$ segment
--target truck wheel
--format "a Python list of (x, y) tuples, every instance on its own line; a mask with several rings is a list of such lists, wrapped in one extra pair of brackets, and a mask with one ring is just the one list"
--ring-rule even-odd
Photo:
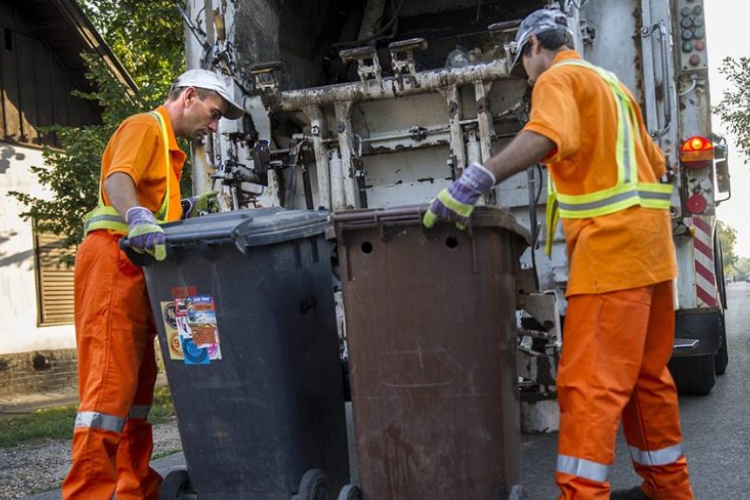
[(728, 357), (728, 351), (726, 330), (725, 321), (725, 316), (720, 319), (722, 323), (720, 337), (721, 345), (715, 356), (715, 372), (717, 375), (721, 375), (725, 374), (729, 360)]
[(316, 469), (311, 469), (306, 472), (301, 479), (298, 494), (296, 497), (299, 500), (330, 500), (330, 495), (327, 476), (323, 471)]
[(160, 493), (159, 500), (181, 500), (186, 493), (195, 493), (190, 482), (188, 471), (183, 469), (172, 471), (166, 476), (162, 484)]
[(361, 491), (356, 485), (347, 485), (342, 488), (337, 500), (362, 500), (362, 496)]
[(673, 356), (668, 365), (671, 373), (676, 384), (679, 394), (686, 395), (708, 395), (715, 384), (716, 376), (714, 360), (715, 354), (705, 354), (696, 356)]

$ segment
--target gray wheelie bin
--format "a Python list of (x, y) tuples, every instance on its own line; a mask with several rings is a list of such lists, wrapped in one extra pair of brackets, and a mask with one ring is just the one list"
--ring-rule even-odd
[(165, 262), (149, 262), (143, 267), (157, 326), (188, 470), (173, 471), (164, 479), (162, 500), (322, 500), (351, 497), (357, 491), (346, 484), (349, 477), (345, 412), (331, 274), (331, 244), (324, 239), (328, 213), (273, 208), (216, 214), (165, 225), (169, 253)]
[(494, 208), (478, 207), (464, 232), (445, 222), (427, 231), (420, 222), (425, 208), (408, 208), (338, 213), (334, 215), (347, 331), (355, 442), (361, 491), (364, 500), (432, 500), (437, 499), (506, 500), (523, 498), (520, 483), (520, 430), (516, 367), (515, 278), (520, 254), (528, 239), (526, 231), (510, 216)]

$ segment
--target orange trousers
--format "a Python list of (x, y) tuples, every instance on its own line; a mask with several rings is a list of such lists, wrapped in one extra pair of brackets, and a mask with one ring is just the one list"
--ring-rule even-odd
[(654, 285), (602, 294), (569, 296), (564, 331), (563, 344), (557, 387), (561, 411), (556, 482), (561, 492), (558, 500), (605, 500), (610, 498), (609, 467), (614, 463), (616, 435), (621, 419), (635, 471), (643, 478), (642, 490), (653, 500), (690, 500), (694, 498), (689, 479), (686, 460), (682, 451), (682, 439), (676, 388), (666, 365), (673, 350), (674, 329), (673, 282), (663, 282)]
[(150, 308), (142, 270), (132, 264), (118, 247), (119, 237), (102, 230), (90, 233), (83, 241), (76, 256), (75, 273), (75, 318), (78, 360), (80, 401), (73, 438), (72, 466), (63, 484), (63, 500), (110, 500), (115, 492), (118, 500), (157, 500), (162, 479), (149, 465), (153, 445), (151, 424), (145, 419), (153, 400), (153, 391), (157, 373), (154, 349), (155, 326)]

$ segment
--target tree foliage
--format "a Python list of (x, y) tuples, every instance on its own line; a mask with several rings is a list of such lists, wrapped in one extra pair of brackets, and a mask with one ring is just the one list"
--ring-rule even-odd
[(718, 220), (717, 228), (721, 245), (721, 248), (723, 263), (724, 276), (733, 276), (735, 273), (735, 267), (738, 261), (738, 258), (735, 252), (735, 248), (737, 237), (737, 233), (735, 229)]
[(719, 71), (726, 76), (729, 86), (724, 92), (722, 101), (716, 106), (714, 111), (719, 115), (723, 122), (736, 139), (736, 146), (745, 159), (750, 160), (750, 58), (743, 57), (738, 60), (731, 58), (725, 58)]
[(24, 193), (10, 193), (25, 205), (26, 209), (21, 215), (34, 220), (38, 231), (54, 233), (66, 237), (66, 245), (70, 250), (82, 240), (82, 217), (95, 206), (98, 199), (99, 177), (101, 156), (110, 137), (125, 118), (133, 114), (151, 109), (163, 103), (173, 81), (185, 67), (182, 21), (171, 0), (78, 0), (89, 18), (128, 71), (140, 90), (135, 94), (125, 85), (116, 79), (103, 60), (94, 54), (82, 54), (88, 68), (87, 77), (94, 82), (97, 90), (90, 93), (75, 92), (78, 97), (97, 102), (102, 110), (102, 125), (71, 127), (53, 126), (49, 130), (56, 133), (61, 149), (44, 148), (43, 155), (45, 166), (32, 166), (32, 171), (38, 178), (38, 182), (52, 192), (52, 199), (34, 197)]

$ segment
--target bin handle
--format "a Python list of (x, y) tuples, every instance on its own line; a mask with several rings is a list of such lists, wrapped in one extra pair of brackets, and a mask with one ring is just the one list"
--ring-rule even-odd
[(144, 267), (149, 265), (154, 260), (148, 254), (136, 252), (133, 248), (130, 241), (127, 237), (122, 237), (119, 241), (119, 247), (125, 254), (130, 261), (135, 265), (140, 267)]

